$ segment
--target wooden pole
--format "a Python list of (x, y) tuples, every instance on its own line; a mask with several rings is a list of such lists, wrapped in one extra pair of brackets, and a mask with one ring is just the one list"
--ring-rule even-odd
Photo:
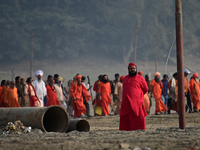
[(178, 98), (179, 106), (179, 128), (181, 129), (185, 129), (186, 127), (185, 109), (185, 100), (184, 83), (184, 61), (183, 44), (183, 33), (182, 16), (182, 0), (176, 0), (175, 8), (176, 12), (176, 40), (177, 58), (177, 64), (178, 82)]
[(31, 35), (31, 46), (30, 59), (30, 77), (32, 77), (32, 70), (33, 56), (33, 32)]
[(155, 57), (155, 72), (157, 72), (157, 45), (156, 36), (154, 34), (154, 43)]
[(138, 25), (136, 24), (135, 38), (134, 52), (134, 63), (136, 63), (136, 58), (137, 44), (137, 39), (138, 29)]

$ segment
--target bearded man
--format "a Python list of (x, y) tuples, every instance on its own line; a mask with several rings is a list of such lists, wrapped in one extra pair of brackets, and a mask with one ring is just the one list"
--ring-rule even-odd
[(99, 96), (101, 101), (103, 114), (105, 116), (110, 115), (109, 108), (109, 104), (111, 104), (111, 96), (110, 98), (111, 91), (111, 87), (110, 82), (107, 75), (103, 75), (102, 78), (102, 82), (100, 82), (99, 87)]
[(75, 80), (72, 82), (70, 90), (70, 95), (72, 99), (72, 103), (74, 111), (74, 117), (84, 117), (85, 111), (86, 113), (86, 108), (83, 101), (83, 94), (87, 103), (89, 101), (91, 97), (88, 92), (85, 86), (81, 83), (81, 79), (82, 77), (81, 75), (77, 75), (76, 77), (75, 75)]
[(157, 71), (154, 75), (155, 78), (152, 80), (150, 84), (151, 88), (151, 97), (152, 99), (152, 94), (153, 92), (156, 103), (155, 115), (158, 115), (158, 113), (164, 112), (168, 110), (166, 106), (163, 102), (161, 98), (163, 89), (163, 84), (161, 80), (160, 82), (160, 73), (158, 72)]
[(36, 71), (34, 74), (36, 78), (37, 76), (37, 79), (33, 81), (33, 84), (37, 95), (40, 101), (41, 105), (41, 107), (44, 107), (44, 97), (48, 96), (47, 95), (47, 92), (45, 84), (43, 80), (42, 81), (43, 71), (41, 70)]
[(146, 129), (145, 122), (145, 116), (147, 116), (147, 114), (144, 105), (144, 94), (148, 91), (148, 87), (146, 82), (144, 78), (141, 75), (137, 74), (137, 66), (133, 63), (129, 63), (128, 68), (129, 75), (126, 75), (126, 76), (123, 81), (123, 88), (122, 101), (120, 113), (120, 121), (119, 130), (131, 131), (132, 130), (144, 130)]

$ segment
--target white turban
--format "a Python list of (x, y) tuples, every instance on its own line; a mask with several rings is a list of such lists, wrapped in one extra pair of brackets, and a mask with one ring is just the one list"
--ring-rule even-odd
[(42, 70), (39, 70), (34, 73), (35, 77), (38, 77), (38, 75), (44, 76), (42, 75), (44, 74)]

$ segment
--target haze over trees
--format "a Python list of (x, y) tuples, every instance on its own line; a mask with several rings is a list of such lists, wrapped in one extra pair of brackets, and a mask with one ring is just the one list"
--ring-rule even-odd
[[(31, 32), (34, 36), (34, 59), (39, 60), (52, 59), (69, 60), (83, 56), (90, 56), (94, 57), (103, 56), (116, 59), (122, 62), (126, 62), (133, 58), (133, 53), (127, 53), (134, 48), (135, 28), (137, 22), (138, 28), (137, 59), (148, 61), (154, 60), (154, 34), (157, 38), (158, 60), (166, 59), (169, 50), (175, 36), (175, 4), (174, 0), (87, 0), (4, 0), (0, 0), (0, 7), (0, 60), (3, 62), (15, 62), (28, 59), (30, 54)], [(199, 41), (200, 37), (199, 21), (200, 15), (200, 1), (196, 0), (183, 1), (183, 14), (184, 36), (184, 45), (185, 55), (193, 55), (200, 56), (199, 49), (200, 45)], [(175, 51), (173, 51), (172, 56), (175, 56)]]

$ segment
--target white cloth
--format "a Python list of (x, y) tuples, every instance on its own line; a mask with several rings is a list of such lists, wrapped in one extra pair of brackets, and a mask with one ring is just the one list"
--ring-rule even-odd
[(59, 101), (64, 101), (64, 99), (62, 87), (57, 84), (53, 85), (55, 86), (57, 95)]
[(45, 84), (43, 80), (42, 79), (39, 83), (38, 79), (37, 79), (33, 81), (33, 84), (35, 88), (36, 93), (41, 103), (41, 107), (44, 107), (44, 98), (47, 94), (47, 92)]
[(42, 70), (39, 70), (34, 73), (35, 77), (38, 77), (38, 75), (44, 76), (42, 75), (44, 74)]
[(82, 82), (82, 84), (87, 88), (85, 89), (89, 90), (89, 84), (86, 85), (85, 82)]

